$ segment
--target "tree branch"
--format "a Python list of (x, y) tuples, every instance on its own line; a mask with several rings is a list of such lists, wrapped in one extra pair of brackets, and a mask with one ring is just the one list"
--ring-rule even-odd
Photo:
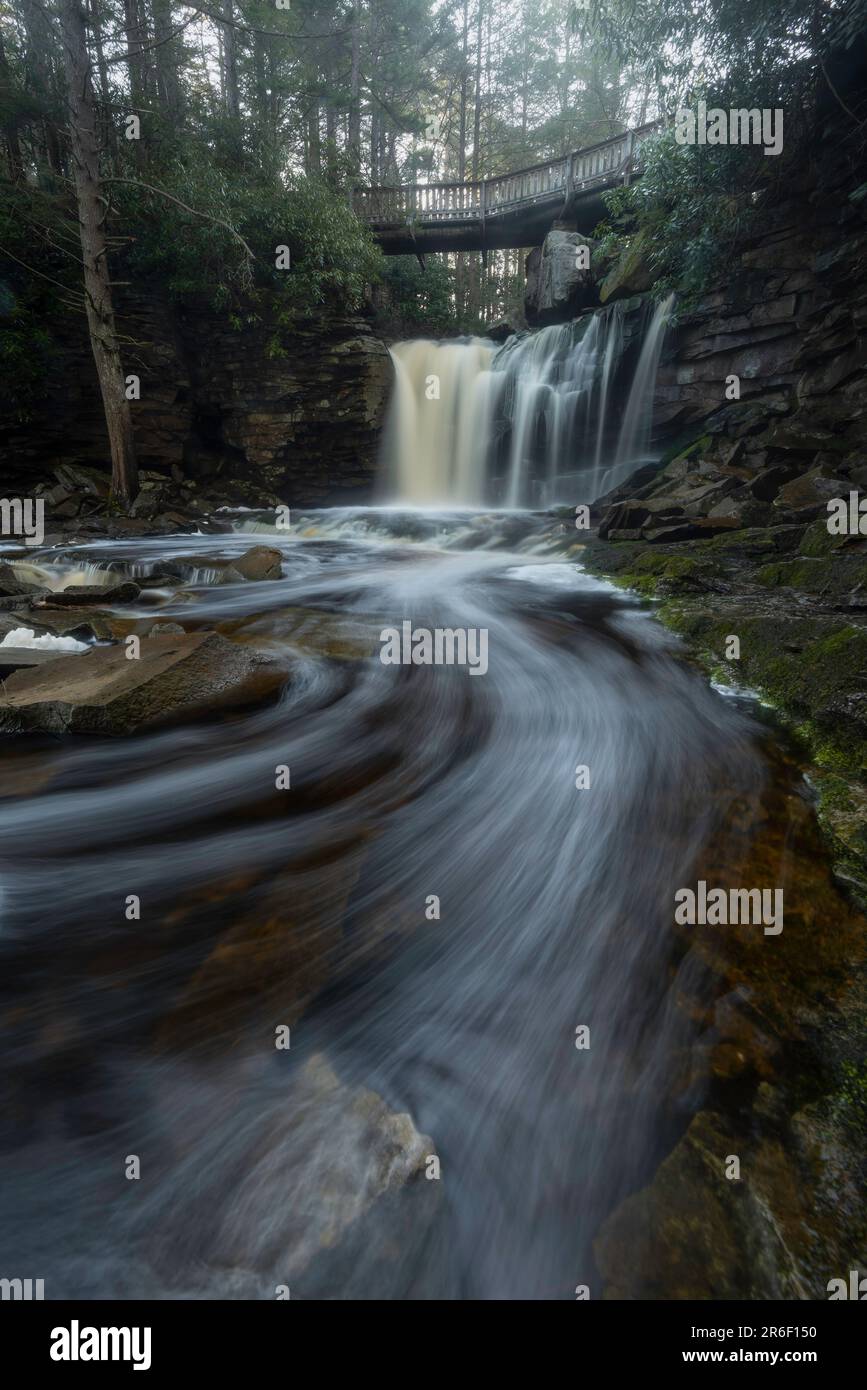
[(257, 258), (246, 241), (237, 230), (224, 220), (191, 207), (175, 196), (162, 189), (140, 180), (116, 176), (107, 176), (101, 181), (105, 184), (113, 183), (135, 186), (145, 189), (174, 203), (189, 213), (222, 227), (239, 241), (249, 259), (255, 262)]
[(105, 66), (108, 67), (121, 62), (125, 62), (138, 57), (170, 42), (180, 34), (198, 18), (202, 15), (203, 11), (197, 8), (192, 16), (166, 37), (152, 42), (134, 50), (128, 50), (105, 61)]
[[(239, 31), (264, 37), (283, 39), (294, 43), (333, 39), (350, 31), (350, 25), (324, 33), (303, 35), (284, 31), (275, 31), (263, 29), (235, 20), (230, 20), (224, 15), (203, 6), (197, 6), (199, 11), (221, 25), (233, 28)], [(192, 0), (178, 0), (182, 7), (193, 8)]]

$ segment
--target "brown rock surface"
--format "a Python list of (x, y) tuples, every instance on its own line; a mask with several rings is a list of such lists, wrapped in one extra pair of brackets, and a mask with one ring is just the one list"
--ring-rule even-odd
[(253, 651), (241, 648), (212, 632), (179, 636), (171, 635), (141, 639), (140, 659), (128, 659), (124, 645), (92, 649), (88, 653), (62, 656), (42, 670), (18, 672), (6, 681), (0, 701), (0, 731), (125, 733), (182, 715), (189, 717), (203, 711), (246, 703), (275, 690), (284, 673)]

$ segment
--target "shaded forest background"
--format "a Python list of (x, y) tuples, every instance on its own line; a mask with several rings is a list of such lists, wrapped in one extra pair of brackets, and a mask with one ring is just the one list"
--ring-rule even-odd
[(487, 177), (570, 151), (672, 113), (682, 102), (703, 95), (711, 104), (785, 108), (787, 149), (782, 160), (763, 159), (762, 151), (677, 147), (669, 131), (653, 143), (642, 183), (610, 197), (608, 221), (596, 232), (611, 255), (642, 230), (658, 272), (658, 291), (698, 289), (724, 260), (726, 244), (747, 225), (767, 187), (803, 149), (817, 95), (836, 101), (859, 132), (866, 117), (839, 96), (829, 70), (831, 55), (851, 47), (864, 31), (867, 0), (443, 0), (117, 0), (5, 0), (0, 7), (0, 353), (4, 381), (0, 409), (24, 420), (51, 369), (52, 324), (60, 313), (87, 314), (121, 493), (135, 488), (123, 394), (123, 337), (113, 321), (116, 288), (154, 276), (178, 296), (206, 294), (239, 329), (265, 297), (284, 323), (333, 303), (353, 312), (372, 296), (402, 333), (478, 332), (516, 308), (523, 287), (523, 250), (431, 257), (424, 269), (412, 258), (385, 259), (350, 210), (352, 186)]

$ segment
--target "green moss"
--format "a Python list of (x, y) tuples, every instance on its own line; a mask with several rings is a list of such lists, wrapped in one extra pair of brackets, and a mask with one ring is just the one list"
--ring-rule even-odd
[(669, 454), (663, 456), (665, 464), (689, 460), (699, 456), (708, 450), (713, 441), (712, 436), (707, 433), (690, 441), (687, 447), (683, 447), (682, 441), (678, 441), (672, 448)]
[(783, 560), (763, 566), (755, 575), (755, 582), (768, 587), (795, 587), (810, 592), (815, 592), (829, 586), (833, 579), (833, 572), (827, 560), (816, 558), (805, 558), (798, 560)]
[(821, 557), (830, 555), (839, 549), (845, 537), (834, 536), (829, 533), (826, 519), (819, 518), (810, 524), (801, 541), (799, 548), (801, 554), (805, 556)]
[(672, 555), (661, 551), (644, 550), (630, 556), (627, 568), (616, 574), (613, 581), (621, 587), (629, 587), (648, 597), (654, 597), (662, 586), (666, 592), (693, 589), (698, 581), (711, 575), (713, 571), (701, 554)]
[(867, 1063), (858, 1064), (845, 1060), (840, 1067), (842, 1082), (834, 1098), (833, 1107), (835, 1118), (848, 1128), (860, 1133), (867, 1129)]

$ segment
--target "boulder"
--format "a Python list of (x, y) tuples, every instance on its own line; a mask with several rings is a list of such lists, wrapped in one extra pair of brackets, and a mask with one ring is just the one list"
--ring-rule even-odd
[(591, 239), (577, 232), (552, 230), (547, 235), (541, 248), (535, 248), (527, 258), (526, 275), (525, 310), (527, 321), (533, 324), (547, 324), (561, 321), (593, 301), (594, 295), (592, 270), (579, 268), (578, 248), (587, 247), (592, 254), (593, 246)]
[(253, 650), (233, 644), (214, 632), (185, 635), (165, 635), (141, 639), (139, 659), (129, 659), (124, 645), (94, 648), (85, 654), (61, 656), (43, 669), (20, 671), (7, 680), (0, 696), (0, 731), (87, 732), (118, 735), (180, 717), (193, 717), (208, 711), (249, 703), (274, 691), (286, 674)]
[(55, 467), (53, 472), (59, 483), (69, 494), (81, 493), (107, 500), (110, 492), (110, 475), (96, 469), (79, 465), (62, 464)]
[(515, 327), (506, 319), (500, 319), (485, 330), (485, 337), (497, 343), (503, 343), (517, 331)]
[[(184, 1167), (173, 1185), (154, 1243), (154, 1257), (175, 1280), (179, 1269), (191, 1270), (191, 1280), (225, 1270), (246, 1296), (273, 1296), (276, 1284), (291, 1284), (291, 1296), (318, 1296), (323, 1279), (322, 1297), (332, 1297), (346, 1286), (348, 1260), (341, 1259), (347, 1242), (367, 1240), (366, 1255), (376, 1250), (382, 1235), (381, 1226), (364, 1224), (374, 1205), (384, 1201), (386, 1208), (411, 1184), (417, 1221), (418, 1204), (435, 1200), (440, 1183), (423, 1181), (427, 1157), (437, 1154), (432, 1140), (418, 1131), (409, 1113), (394, 1111), (377, 1092), (342, 1081), (324, 1052), (316, 1052), (297, 1067), (286, 1066), (278, 1085), (266, 1090), (256, 1072), (236, 1061), (228, 1084), (217, 1090), (205, 1077), (172, 1091), (174, 1076), (170, 1069), (165, 1084), (167, 1106), (184, 1106), (185, 1122), (171, 1159)], [(333, 1256), (344, 1268), (328, 1277), (316, 1265)], [(226, 1175), (231, 1174), (231, 1200), (226, 1200)]]
[(282, 568), (282, 553), (277, 549), (263, 545), (256, 545), (231, 562), (230, 569), (244, 580), (253, 581), (274, 580), (281, 578)]
[(736, 524), (738, 528), (761, 526), (768, 521), (770, 513), (769, 504), (758, 499), (750, 486), (746, 485), (738, 488), (731, 492), (708, 512), (708, 519), (718, 519)]
[(642, 525), (649, 520), (651, 514), (647, 506), (642, 502), (635, 499), (628, 499), (611, 507), (603, 518), (599, 526), (599, 536), (604, 539), (610, 536), (613, 531), (635, 530), (637, 536)]
[(791, 477), (791, 471), (784, 464), (765, 468), (755, 474), (748, 485), (750, 491), (756, 499), (765, 502), (772, 502), (778, 494), (780, 489)]
[(848, 498), (849, 483), (841, 479), (824, 476), (817, 467), (782, 485), (772, 505), (799, 520), (812, 520), (821, 516), (827, 516), (827, 502), (835, 498)]
[[(315, 1053), (297, 1075), (287, 1094), (286, 1131), (298, 1135), (292, 1146), (297, 1160), (287, 1167), (293, 1173), (292, 1229), (285, 1251), (287, 1277), (297, 1276), (318, 1253), (330, 1250), (379, 1198), (395, 1193), (412, 1180), (421, 1180), (428, 1158), (437, 1154), (432, 1140), (419, 1132), (408, 1112), (394, 1112), (376, 1092), (342, 1083), (325, 1056)], [(270, 1220), (272, 1201), (280, 1202), (285, 1178), (282, 1164), (273, 1168), (275, 1190), (256, 1196), (254, 1182), (249, 1184), (249, 1197), (259, 1202), (264, 1217)], [(252, 1169), (253, 1181), (259, 1181), (255, 1164)]]

